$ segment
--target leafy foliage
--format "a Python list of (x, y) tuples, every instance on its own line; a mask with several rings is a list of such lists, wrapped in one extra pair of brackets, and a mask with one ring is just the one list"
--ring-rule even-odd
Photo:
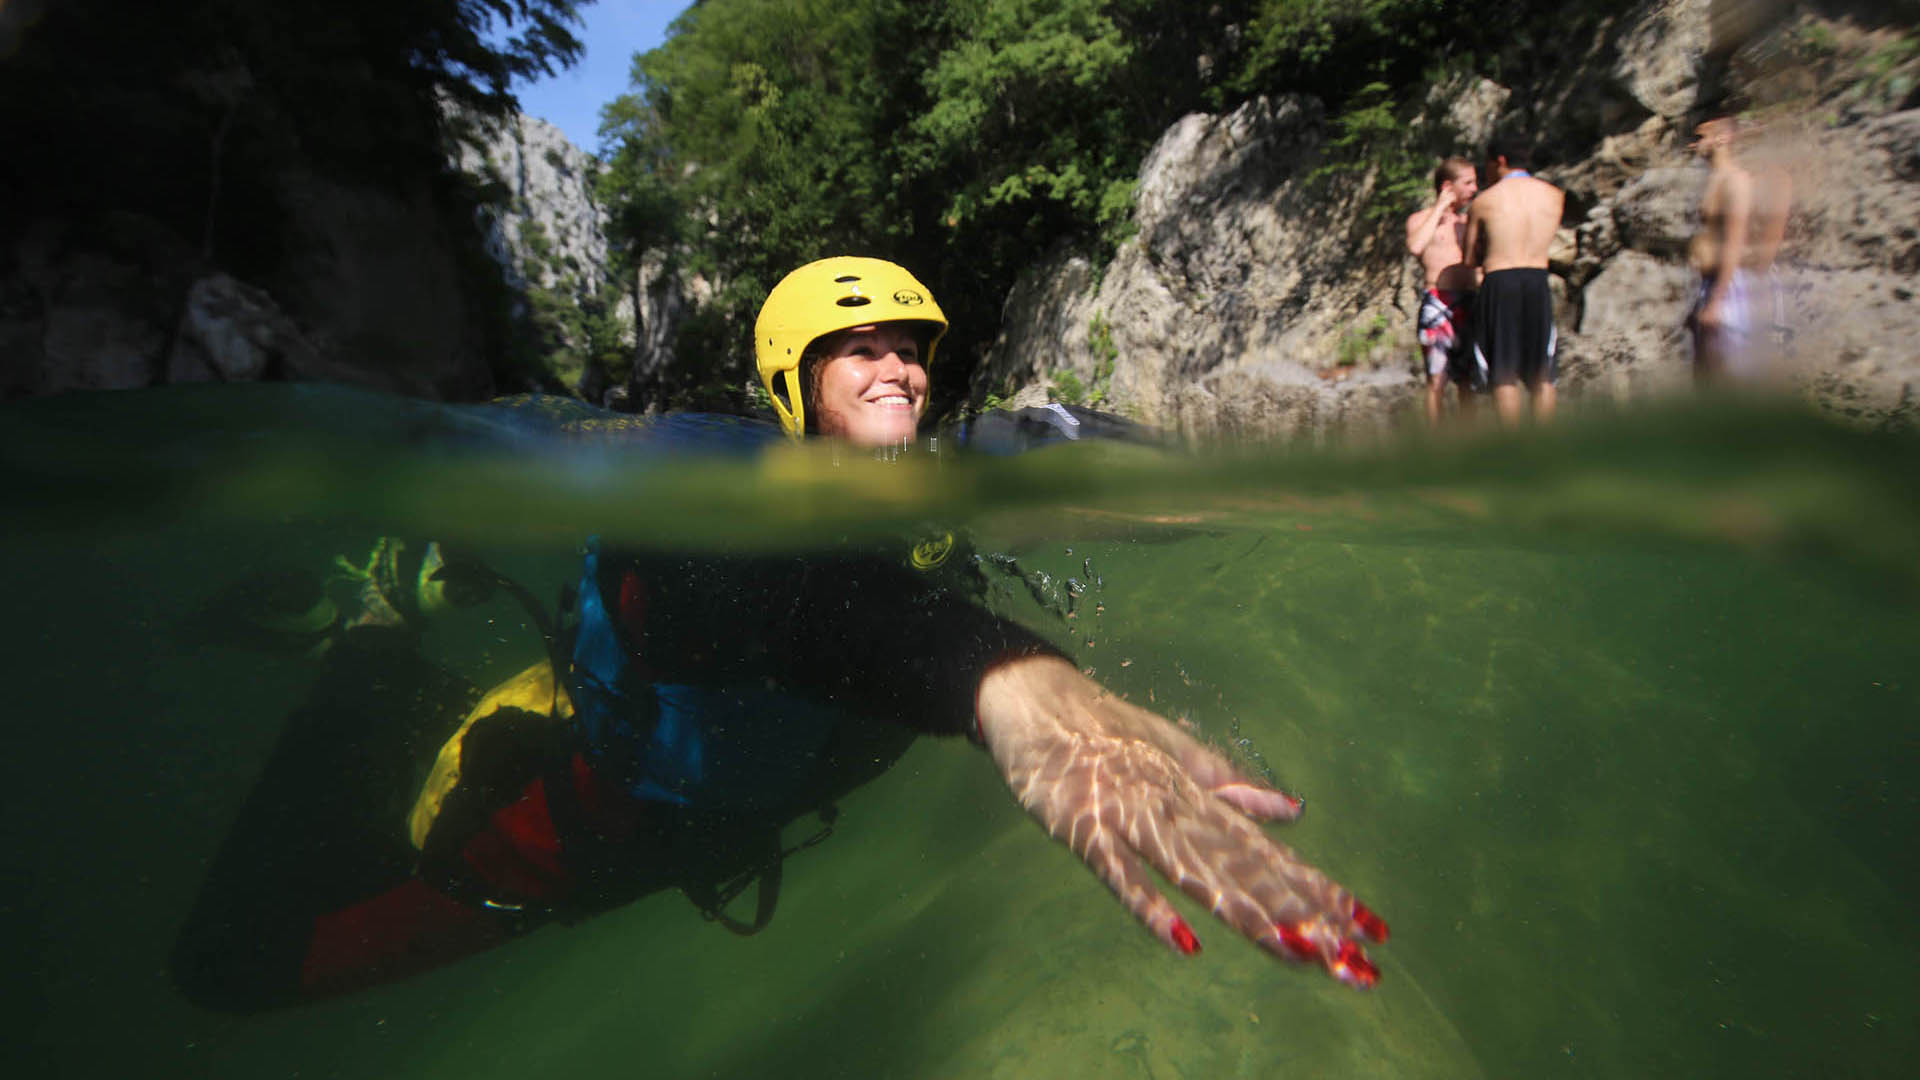
[(1371, 321), (1363, 326), (1354, 326), (1337, 342), (1335, 360), (1336, 366), (1344, 368), (1353, 367), (1391, 340), (1392, 329), (1384, 315), (1376, 315)]
[(1332, 119), (1335, 135), (1329, 142), (1329, 160), (1311, 175), (1315, 180), (1360, 173), (1372, 182), (1362, 215), (1371, 222), (1385, 222), (1429, 197), (1429, 184), (1434, 158), (1444, 155), (1452, 133), (1442, 133), (1442, 146), (1429, 145), (1403, 115), (1408, 110), (1395, 104), (1387, 84), (1376, 82), (1362, 87), (1351, 99), (1347, 109)]

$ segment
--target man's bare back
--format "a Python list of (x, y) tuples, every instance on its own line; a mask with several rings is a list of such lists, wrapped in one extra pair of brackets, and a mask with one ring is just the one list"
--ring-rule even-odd
[(1552, 184), (1524, 174), (1511, 173), (1480, 193), (1470, 206), (1466, 233), (1471, 253), (1467, 261), (1477, 264), (1484, 273), (1519, 268), (1546, 269), (1553, 239), (1560, 225), (1564, 206), (1564, 193)]
[(1511, 145), (1489, 151), (1489, 168), (1497, 180), (1475, 198), (1467, 217), (1466, 262), (1483, 272), (1474, 315), (1476, 357), (1487, 369), (1497, 414), (1508, 425), (1519, 423), (1523, 408), (1522, 387), (1531, 399), (1536, 420), (1550, 419), (1555, 409), (1555, 347), (1557, 342), (1548, 269), (1549, 253), (1564, 210), (1564, 194), (1555, 186), (1530, 176), (1525, 147)]

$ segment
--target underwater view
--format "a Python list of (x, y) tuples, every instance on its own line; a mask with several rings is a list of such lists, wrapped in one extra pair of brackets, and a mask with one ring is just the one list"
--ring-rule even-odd
[[(1920, 887), (1920, 439), (1838, 426), (1803, 412), (1741, 402), (1586, 411), (1556, 429), (1326, 446), (1276, 444), (1186, 451), (1120, 442), (1048, 446), (1025, 454), (812, 452), (738, 429), (561, 410), (438, 405), (331, 387), (272, 383), (55, 397), (0, 408), (0, 476), (13, 496), (5, 532), (10, 750), (4, 762), (9, 1041), (17, 1075), (181, 1077), (1189, 1077), (1906, 1077), (1920, 1051), (1920, 938), (1911, 911)], [(329, 574), (364, 565), (381, 537), (429, 538), (467, 552), (518, 585), (435, 615), (417, 649), (473, 688), (490, 687), (549, 657), (543, 632), (591, 537), (652, 552), (794, 556), (929, 530), (962, 532), (988, 605), (1055, 644), (1127, 701), (1177, 720), (1307, 805), (1299, 821), (1265, 829), (1362, 898), (1392, 926), (1367, 992), (1264, 954), (1183, 895), (1173, 900), (1203, 947), (1186, 957), (1158, 942), (1016, 804), (982, 750), (961, 737), (924, 737), (837, 801), (829, 837), (811, 816), (787, 823), (777, 907), (757, 934), (729, 934), (674, 888), (527, 932), (403, 979), (254, 1014), (193, 1003), (168, 959), (223, 846), (326, 662), (310, 640), (275, 641), (218, 603), (243, 582)], [(388, 766), (423, 777), (447, 726)], [(412, 792), (379, 818), (404, 838)]]

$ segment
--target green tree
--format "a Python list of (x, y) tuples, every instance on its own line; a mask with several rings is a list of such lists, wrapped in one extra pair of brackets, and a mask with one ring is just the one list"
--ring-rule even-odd
[(898, 196), (888, 130), (901, 93), (914, 93), (916, 75), (904, 61), (916, 5), (892, 0), (855, 4), (826, 0), (710, 0), (684, 13), (664, 46), (634, 59), (633, 91), (604, 109), (602, 133), (611, 160), (603, 190), (612, 212), (615, 247), (633, 251), (678, 239), (688, 267), (716, 284), (714, 304), (688, 327), (684, 353), (701, 357), (699, 384), (747, 382), (746, 336), (753, 309), (782, 272), (812, 258), (852, 250), (902, 258), (913, 221)]

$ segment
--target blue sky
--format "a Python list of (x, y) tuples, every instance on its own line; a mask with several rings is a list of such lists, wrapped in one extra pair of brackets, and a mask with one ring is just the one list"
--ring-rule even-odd
[(689, 6), (688, 0), (600, 0), (581, 9), (585, 24), (574, 31), (586, 47), (581, 62), (554, 77), (514, 88), (524, 112), (557, 125), (573, 143), (591, 152), (598, 148), (599, 108), (628, 90), (632, 56), (655, 48), (664, 40), (668, 24)]

